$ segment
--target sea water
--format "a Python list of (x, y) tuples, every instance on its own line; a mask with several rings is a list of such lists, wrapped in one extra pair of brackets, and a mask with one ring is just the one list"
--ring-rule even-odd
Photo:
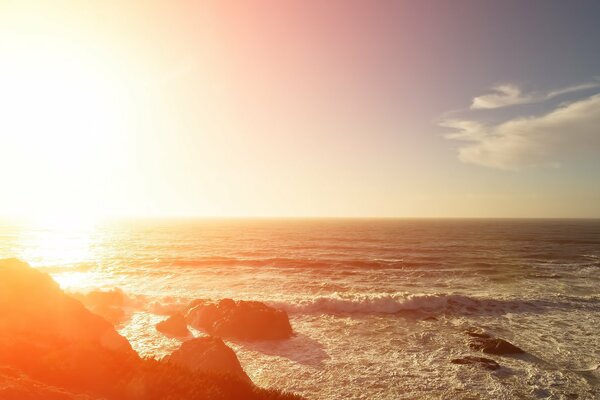
[[(311, 399), (510, 399), (517, 398), (592, 399), (600, 396), (600, 220), (583, 220), (181, 220), (125, 220), (87, 226), (44, 226), (4, 224), (0, 227), (0, 257), (18, 257), (52, 275), (65, 290), (74, 292), (118, 288), (127, 293), (129, 318), (117, 327), (141, 355), (160, 358), (177, 348), (181, 342), (158, 333), (154, 327), (170, 308), (197, 298), (259, 300), (287, 311), (296, 336), (288, 340), (267, 342), (228, 341), (255, 384), (297, 392)], [(479, 327), (524, 349), (527, 353), (516, 357), (487, 355), (503, 367), (493, 372), (477, 366), (452, 364), (451, 359), (479, 353), (470, 349), (465, 329)]]

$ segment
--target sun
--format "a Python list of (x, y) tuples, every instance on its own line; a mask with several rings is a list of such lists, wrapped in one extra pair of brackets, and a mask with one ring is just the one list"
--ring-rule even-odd
[(60, 215), (76, 215), (88, 218), (103, 211), (99, 195), (113, 163), (111, 159), (117, 154), (127, 130), (127, 97), (126, 88), (119, 76), (110, 69), (106, 60), (92, 48), (78, 47), (72, 43), (54, 38), (22, 35), (5, 38), (0, 42), (0, 107), (3, 116), (0, 122), (0, 175), (4, 185), (10, 187), (15, 198), (11, 213), (44, 218)]

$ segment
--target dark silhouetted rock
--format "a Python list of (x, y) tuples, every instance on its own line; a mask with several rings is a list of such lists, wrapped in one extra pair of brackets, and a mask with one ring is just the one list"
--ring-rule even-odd
[(495, 338), (478, 338), (470, 341), (469, 346), (474, 350), (481, 351), (488, 354), (506, 355), (509, 354), (518, 354), (525, 353), (522, 349), (510, 343), (503, 339)]
[(176, 314), (171, 316), (165, 320), (160, 322), (156, 325), (156, 329), (160, 332), (166, 335), (178, 337), (183, 337), (190, 336), (190, 332), (187, 326), (187, 323), (184, 316), (181, 314)]
[(489, 370), (496, 370), (502, 367), (498, 363), (491, 359), (482, 357), (466, 356), (464, 357), (450, 360), (452, 364), (470, 365), (474, 365), (482, 367)]
[(215, 336), (245, 340), (268, 340), (285, 339), (291, 337), (293, 332), (286, 312), (268, 306), (260, 302), (252, 301), (236, 301), (229, 299), (223, 299), (217, 303), (200, 300), (193, 302), (186, 316), (188, 323), (193, 326)]
[(220, 338), (210, 337), (200, 337), (184, 342), (179, 349), (175, 351), (164, 360), (170, 363), (186, 368), (193, 372), (204, 372), (222, 374), (230, 374), (245, 380), (249, 381), (249, 378), (243, 370), (237, 357), (234, 351), (223, 342)]
[(438, 319), (434, 316), (428, 316), (424, 318), (423, 317), (423, 321), (434, 322), (432, 321), (437, 321)]
[(470, 328), (464, 331), (470, 338), (469, 343), (469, 347), (474, 350), (489, 354), (503, 355), (518, 354), (526, 353), (525, 351), (503, 339), (495, 338), (481, 329), (477, 328)]

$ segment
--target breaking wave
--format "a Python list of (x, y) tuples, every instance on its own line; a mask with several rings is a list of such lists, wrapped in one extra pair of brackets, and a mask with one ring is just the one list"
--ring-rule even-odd
[(544, 312), (550, 309), (580, 308), (582, 304), (578, 301), (551, 301), (539, 299), (495, 299), (475, 297), (456, 294), (437, 293), (427, 294), (415, 294), (401, 293), (376, 295), (372, 294), (365, 294), (345, 295), (337, 293), (330, 296), (325, 296), (307, 300), (300, 300), (296, 302), (274, 302), (270, 304), (291, 313), (299, 313), (310, 314), (314, 313), (329, 314), (396, 314), (409, 311), (416, 311), (435, 314), (502, 314), (512, 312)]

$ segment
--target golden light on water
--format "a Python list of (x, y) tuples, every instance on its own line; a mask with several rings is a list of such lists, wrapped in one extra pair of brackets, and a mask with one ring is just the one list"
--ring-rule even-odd
[(33, 266), (48, 270), (63, 289), (76, 290), (98, 285), (96, 273), (91, 270), (97, 265), (101, 258), (102, 250), (99, 240), (99, 233), (96, 222), (77, 220), (71, 220), (67, 218), (60, 219), (47, 219), (29, 222), (23, 226), (15, 244), (17, 257), (28, 262)]

